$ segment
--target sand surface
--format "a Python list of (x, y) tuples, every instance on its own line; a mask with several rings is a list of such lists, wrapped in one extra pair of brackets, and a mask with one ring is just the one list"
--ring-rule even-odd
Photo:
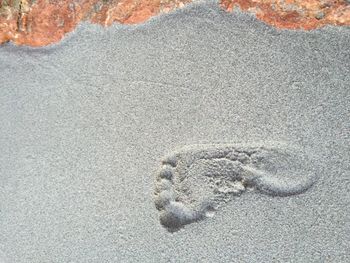
[[(230, 14), (220, 10), (214, 2), (194, 4), (170, 14), (161, 16), (139, 26), (115, 26), (105, 29), (97, 25), (84, 24), (59, 44), (47, 48), (33, 49), (8, 44), (0, 48), (0, 262), (10, 263), (33, 262), (350, 262), (350, 87), (350, 28), (330, 27), (310, 32), (277, 30), (263, 24), (251, 16), (237, 12)], [(163, 157), (179, 147), (196, 144), (250, 142), (282, 141), (303, 148), (315, 161), (310, 166), (315, 172), (318, 181), (305, 192), (297, 195), (276, 197), (253, 191), (235, 197), (210, 218), (187, 225), (173, 233), (161, 226), (153, 198), (155, 175)]]

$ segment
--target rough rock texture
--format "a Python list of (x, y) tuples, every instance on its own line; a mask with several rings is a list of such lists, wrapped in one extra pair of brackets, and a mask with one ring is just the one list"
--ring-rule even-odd
[[(158, 14), (168, 12), (187, 3), (192, 0), (0, 0), (0, 43), (11, 41), (19, 45), (42, 46), (57, 42), (68, 32), (72, 31), (80, 21), (88, 21), (106, 26), (110, 25), (114, 22), (129, 24), (141, 23)], [(230, 12), (236, 5), (243, 10), (254, 12), (259, 19), (278, 28), (297, 29), (314, 29), (328, 24), (337, 25), (350, 25), (350, 1), (346, 0), (222, 0), (220, 5)]]
[(17, 44), (23, 44), (33, 46), (44, 46), (59, 41), (68, 32), (72, 31), (80, 21), (85, 20), (101, 24), (105, 26), (111, 25), (114, 21), (126, 24), (140, 23), (161, 12), (167, 12), (177, 7), (183, 6), (188, 0), (89, 0), (0, 0), (0, 43), (8, 41), (12, 41)]
[(221, 5), (228, 10), (232, 10), (235, 6), (239, 6), (243, 10), (251, 11), (255, 13), (258, 18), (265, 22), (278, 28), (295, 29), (304, 29), (308, 30), (317, 28), (328, 24), (335, 25), (350, 25), (350, 1), (344, 0), (222, 0)]

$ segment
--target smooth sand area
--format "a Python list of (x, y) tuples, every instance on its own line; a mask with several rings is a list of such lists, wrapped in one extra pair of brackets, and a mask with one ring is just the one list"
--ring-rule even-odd
[[(173, 13), (155, 18), (143, 25), (102, 27), (88, 24), (82, 25), (59, 44), (47, 48), (33, 49), (5, 44), (0, 50), (0, 262), (10, 263), (47, 262), (325, 262), (350, 262), (350, 28), (330, 27), (310, 32), (277, 30), (261, 23), (252, 16), (238, 12), (230, 14), (220, 10), (216, 3), (207, 2), (190, 5)], [(170, 232), (160, 224), (159, 215), (153, 200), (155, 178), (163, 157), (180, 147), (196, 144), (252, 142), (282, 141), (301, 148), (315, 160), (309, 166), (317, 176), (317, 182), (301, 194), (286, 196), (267, 195), (254, 191), (235, 196), (210, 218), (186, 225), (177, 231)]]

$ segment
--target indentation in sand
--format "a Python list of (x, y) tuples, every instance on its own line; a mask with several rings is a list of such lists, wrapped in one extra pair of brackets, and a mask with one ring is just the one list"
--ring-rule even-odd
[(213, 217), (220, 207), (232, 199), (232, 197), (240, 195), (246, 191), (254, 191), (273, 196), (289, 196), (303, 193), (315, 183), (315, 173), (311, 170), (310, 158), (302, 149), (280, 142), (270, 142), (265, 144), (226, 144), (194, 145), (185, 147), (169, 155), (162, 161), (162, 165), (156, 176), (155, 197), (155, 204), (160, 213), (160, 223), (170, 231), (175, 231), (187, 224), (201, 220), (209, 217)]

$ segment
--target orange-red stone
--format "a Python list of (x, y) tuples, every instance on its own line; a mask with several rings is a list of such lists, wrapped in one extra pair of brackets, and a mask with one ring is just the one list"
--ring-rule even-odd
[(240, 7), (242, 10), (254, 12), (258, 18), (266, 23), (279, 28), (292, 29), (303, 29), (308, 30), (318, 28), (328, 24), (335, 25), (350, 25), (350, 3), (345, 0), (222, 0), (221, 5), (225, 8), (230, 11), (236, 6)]
[[(76, 0), (0, 0), (0, 43), (11, 41), (19, 45), (42, 46), (57, 42), (62, 39), (65, 34), (73, 30), (83, 20), (108, 26), (115, 22), (126, 24), (142, 23), (151, 17), (163, 12), (167, 12), (175, 8), (182, 6), (192, 0)], [(350, 5), (348, 0), (221, 0), (221, 6), (230, 12), (236, 5), (243, 10), (254, 12), (259, 19), (278, 28), (295, 29), (304, 29), (309, 30), (329, 24), (336, 25), (350, 25)]]

